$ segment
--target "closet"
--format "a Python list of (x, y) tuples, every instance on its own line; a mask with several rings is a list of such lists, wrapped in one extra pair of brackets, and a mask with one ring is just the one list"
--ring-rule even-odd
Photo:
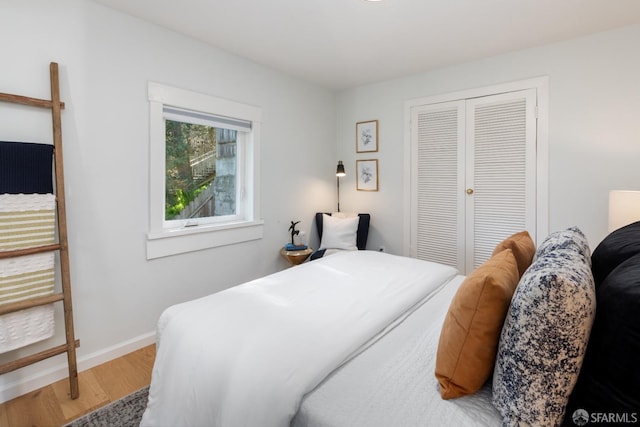
[(497, 243), (515, 232), (526, 230), (536, 239), (536, 183), (537, 177), (536, 122), (537, 100), (535, 88), (412, 106), (410, 110), (411, 181), (411, 243), (412, 255), (420, 259), (438, 262), (456, 267), (462, 274), (467, 274), (488, 259)]
[[(0, 316), (4, 316), (2, 334), (3, 344), (15, 337), (19, 340), (37, 330), (54, 326), (44, 320), (53, 318), (53, 303), (62, 302), (66, 342), (0, 365), (0, 375), (66, 352), (69, 376), (70, 396), (75, 400), (79, 395), (76, 354), (79, 341), (75, 338), (73, 321), (64, 183), (61, 118), (61, 110), (65, 107), (60, 98), (58, 63), (51, 62), (49, 69), (51, 99), (40, 99), (16, 94), (0, 93), (0, 102), (50, 110), (52, 119), (52, 145), (15, 142), (1, 142), (3, 152), (0, 189), (3, 204), (0, 208), (0, 260), (3, 266), (0, 270)], [(61, 290), (56, 292), (54, 288), (54, 263), (60, 271)], [(50, 336), (44, 335), (33, 340), (8, 346), (7, 352)]]

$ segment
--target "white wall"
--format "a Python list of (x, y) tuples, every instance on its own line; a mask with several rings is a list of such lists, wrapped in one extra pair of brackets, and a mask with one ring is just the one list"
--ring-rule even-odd
[[(336, 200), (332, 173), (336, 162), (334, 93), (161, 28), (84, 0), (46, 1), (1, 1), (0, 6), (0, 54), (2, 59), (0, 91), (49, 99), (49, 61), (60, 63), (61, 96), (66, 105), (62, 119), (74, 311), (76, 335), (82, 342), (78, 352), (81, 370), (152, 341), (156, 322), (162, 309), (287, 267), (278, 250), (288, 239), (287, 229), (291, 220), (302, 220), (301, 229), (310, 234), (314, 212), (331, 208)], [(261, 161), (262, 213), (266, 225), (263, 240), (147, 261), (144, 245), (148, 229), (149, 155), (147, 84), (150, 80), (262, 107), (263, 113)], [(51, 141), (51, 123), (49, 114), (3, 103), (0, 107), (0, 140)], [(67, 374), (64, 355), (0, 377), (0, 400), (5, 400)], [(43, 347), (38, 345), (1, 356), (2, 362)], [(59, 308), (57, 334), (47, 345), (62, 343), (64, 336)]]
[[(403, 209), (407, 201), (403, 199), (404, 157), (404, 101), (411, 99), (482, 87), (541, 76), (549, 76), (549, 231), (575, 225), (583, 229), (593, 249), (607, 233), (608, 191), (612, 189), (640, 189), (640, 56), (637, 49), (640, 44), (640, 24), (570, 41), (521, 51), (412, 76), (346, 90), (338, 96), (336, 113), (337, 123), (338, 157), (344, 161), (348, 174), (341, 183), (341, 204), (344, 210), (369, 211), (372, 215), (371, 231), (368, 246), (371, 250), (384, 245), (388, 252), (403, 254)], [(355, 191), (355, 159), (379, 158), (379, 191), (372, 193)], [(355, 154), (355, 122), (372, 119), (379, 119), (379, 153)]]

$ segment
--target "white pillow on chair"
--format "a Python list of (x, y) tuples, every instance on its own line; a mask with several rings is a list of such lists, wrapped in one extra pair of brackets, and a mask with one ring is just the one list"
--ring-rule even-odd
[(335, 218), (327, 214), (323, 214), (323, 228), (320, 249), (334, 249), (357, 250), (357, 232), (359, 221), (359, 216), (347, 218)]
[(334, 218), (349, 218), (358, 217), (358, 214), (354, 212), (346, 212), (348, 213), (342, 212), (332, 212), (330, 216), (331, 216)]

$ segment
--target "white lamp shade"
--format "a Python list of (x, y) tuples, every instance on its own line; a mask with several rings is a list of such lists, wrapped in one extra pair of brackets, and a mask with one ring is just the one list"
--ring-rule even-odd
[(612, 190), (609, 194), (609, 223), (608, 230), (610, 232), (639, 220), (640, 220), (640, 191), (630, 191)]

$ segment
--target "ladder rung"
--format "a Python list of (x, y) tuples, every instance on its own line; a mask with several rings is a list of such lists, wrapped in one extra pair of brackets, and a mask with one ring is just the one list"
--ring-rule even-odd
[[(18, 104), (46, 108), (53, 108), (53, 101), (51, 100), (41, 99), (18, 95), (4, 93), (0, 93), (0, 101), (10, 102)], [(64, 109), (64, 102), (60, 102), (60, 107)]]
[(61, 249), (61, 245), (59, 243), (30, 248), (21, 249), (6, 251), (0, 251), (0, 259), (17, 257), (47, 252), (53, 251)]
[(31, 298), (24, 300), (6, 304), (0, 305), (0, 315), (14, 312), (29, 308), (40, 306), (60, 301), (64, 299), (64, 295), (61, 293), (57, 293), (49, 295), (40, 297)]
[[(69, 347), (65, 344), (56, 346), (32, 355), (26, 356), (22, 358), (0, 365), (0, 375), (10, 372), (57, 355), (67, 352)], [(80, 341), (75, 339), (74, 346), (77, 349), (80, 345)]]

